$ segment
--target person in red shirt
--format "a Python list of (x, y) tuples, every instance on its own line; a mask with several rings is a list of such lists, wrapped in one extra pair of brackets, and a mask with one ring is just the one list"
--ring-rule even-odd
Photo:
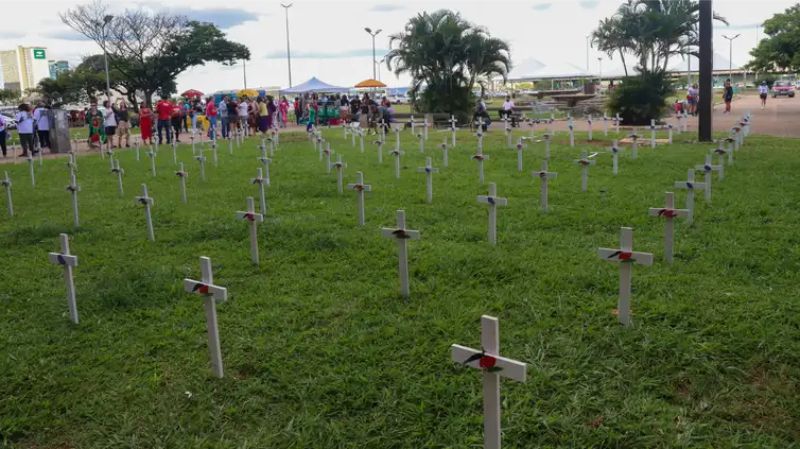
[(156, 106), (157, 123), (158, 143), (163, 144), (162, 133), (162, 129), (166, 131), (166, 140), (167, 144), (171, 144), (171, 136), (170, 121), (173, 110), (173, 104), (168, 100), (168, 96), (165, 94), (161, 94), (161, 99)]
[(208, 97), (207, 100), (205, 112), (206, 117), (209, 122), (208, 137), (212, 140), (216, 140), (216, 129), (218, 113), (218, 109), (215, 104), (213, 97)]

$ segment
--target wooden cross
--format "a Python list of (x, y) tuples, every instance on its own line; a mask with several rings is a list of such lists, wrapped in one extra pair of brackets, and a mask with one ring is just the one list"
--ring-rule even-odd
[[(383, 146), (385, 142), (383, 139), (380, 139), (373, 142), (377, 145), (378, 153), (378, 160), (379, 164), (383, 164)], [(396, 148), (399, 149), (399, 146)]]
[(336, 170), (337, 174), (337, 190), (339, 194), (343, 194), (343, 170), (347, 165), (342, 160), (341, 155), (337, 155), (337, 162), (333, 163), (332, 166)]
[(271, 158), (267, 157), (266, 150), (262, 148), (261, 157), (258, 158), (259, 162), (263, 165), (263, 173), (264, 185), (270, 186), (270, 172)]
[(618, 162), (620, 149), (618, 145), (618, 141), (616, 139), (612, 141), (611, 154), (612, 152), (612, 172), (615, 177), (618, 173)]
[(70, 254), (69, 243), (69, 238), (67, 234), (64, 233), (60, 234), (61, 253), (53, 252), (49, 253), (49, 259), (51, 263), (64, 266), (64, 276), (67, 293), (67, 300), (70, 319), (74, 324), (78, 324), (79, 320), (76, 300), (75, 289), (73, 278), (73, 273), (72, 269), (78, 265), (78, 257)]
[(427, 117), (425, 117), (423, 123), (423, 130), (424, 140), (428, 141), (428, 132), (429, 124), (427, 120)]
[(153, 177), (157, 177), (156, 170), (156, 165), (155, 160), (156, 156), (156, 152), (151, 148), (146, 154), (149, 156), (151, 164), (151, 173)]
[(446, 138), (440, 146), (442, 150), (442, 162), (444, 167), (447, 168), (449, 164), (447, 139), (446, 141)]
[(187, 195), (186, 184), (186, 180), (189, 175), (185, 170), (183, 162), (179, 162), (179, 170), (174, 173), (180, 179), (181, 193), (181, 199), (184, 204), (188, 202)]
[(207, 324), (208, 344), (212, 367), (212, 371), (217, 378), (223, 378), (224, 374), (218, 327), (216, 308), (216, 301), (223, 302), (227, 300), (227, 289), (214, 284), (211, 259), (203, 256), (200, 260), (201, 273), (202, 277), (200, 281), (189, 279), (184, 279), (184, 288), (186, 292), (203, 296), (204, 300), (204, 306)]
[(449, 121), (451, 129), (451, 144), (454, 148), (456, 144), (456, 132), (457, 130), (456, 125), (458, 122), (454, 115), (451, 115), (451, 117)]
[(420, 240), (420, 231), (406, 229), (405, 216), (405, 210), (397, 210), (397, 228), (382, 228), (382, 236), (395, 239), (398, 245), (399, 267), (400, 288), (401, 296), (407, 299), (410, 295), (408, 268), (408, 254), (407, 246), (408, 240)]
[(268, 185), (268, 179), (263, 178), (263, 173), (262, 168), (257, 168), (257, 176), (251, 179), (252, 184), (258, 185), (259, 194), (260, 202), (260, 210), (262, 215), (266, 215), (267, 208), (266, 204), (265, 185)]
[[(400, 133), (401, 129), (399, 127), (395, 127), (394, 126), (393, 131), (395, 135), (395, 150), (399, 150), (400, 148)], [(385, 139), (380, 139), (383, 140)]]
[(253, 197), (247, 197), (247, 211), (236, 211), (236, 218), (242, 220), (246, 220), (250, 222), (250, 239), (251, 259), (254, 264), (259, 265), (259, 255), (257, 237), (257, 224), (264, 221), (264, 215), (260, 213), (255, 213), (254, 201)]
[(371, 185), (364, 184), (363, 173), (359, 171), (357, 174), (357, 182), (352, 184), (348, 184), (348, 188), (353, 190), (357, 192), (358, 198), (358, 222), (360, 226), (364, 226), (365, 222), (365, 192), (371, 191)]
[(488, 159), (488, 155), (484, 155), (482, 152), (482, 148), (479, 147), (476, 154), (472, 156), (472, 159), (476, 161), (478, 165), (479, 181), (481, 184), (484, 183), (484, 160)]
[(632, 250), (633, 240), (633, 228), (621, 227), (620, 249), (599, 248), (598, 254), (601, 259), (611, 262), (619, 262), (620, 278), (619, 295), (617, 311), (619, 323), (629, 327), (632, 323), (630, 310), (632, 269), (633, 263), (648, 266), (652, 265), (653, 261), (653, 255), (649, 253), (635, 252)]
[(551, 150), (550, 152), (552, 134), (548, 133), (544, 133), (542, 136), (542, 139), (537, 142), (544, 142), (545, 146), (545, 159), (548, 160), (550, 159)]
[(419, 147), (420, 153), (424, 153), (425, 151), (425, 141), (424, 137), (422, 133), (418, 133), (417, 136), (419, 143)]
[(74, 226), (77, 227), (79, 226), (79, 220), (78, 199), (77, 194), (81, 189), (77, 182), (75, 173), (73, 170), (70, 177), (70, 184), (66, 188), (67, 191), (71, 193), (71, 198), (73, 211), (74, 221)]
[(195, 158), (199, 164), (201, 180), (205, 182), (206, 181), (205, 170), (205, 166), (206, 158), (204, 155), (202, 150), (201, 149), (199, 153)]
[(123, 185), (123, 180), (124, 170), (120, 166), (118, 159), (113, 159), (113, 166), (111, 170), (112, 173), (117, 175), (118, 185), (118, 191), (121, 198), (124, 194)]
[(142, 196), (137, 196), (136, 201), (144, 206), (148, 236), (149, 241), (155, 241), (154, 234), (151, 212), (151, 207), (154, 203), (153, 198), (149, 197), (146, 184), (142, 184), (142, 189), (143, 193)]
[(673, 263), (674, 229), (674, 218), (688, 218), (691, 212), (687, 209), (675, 209), (673, 192), (666, 192), (665, 206), (662, 208), (649, 208), (649, 216), (659, 217), (665, 219), (665, 249), (664, 258), (667, 263)]
[(654, 149), (656, 148), (656, 121), (655, 119), (651, 119), (650, 125), (651, 135), (651, 148)]
[(360, 152), (363, 153), (365, 152), (364, 141), (364, 139), (366, 131), (363, 129), (359, 129), (360, 145)]
[(734, 139), (731, 137), (729, 137), (724, 140), (728, 144), (726, 152), (728, 153), (728, 165), (733, 165), (734, 161)]
[(591, 141), (593, 140), (593, 130), (592, 123), (593, 125), (592, 119), (592, 115), (590, 114), (589, 113), (587, 121), (588, 129), (588, 140)]
[(410, 115), (410, 120), (409, 120), (411, 131), (412, 134), (416, 134), (415, 129), (415, 123), (414, 116), (412, 115)]
[(540, 197), (541, 209), (546, 213), (548, 209), (548, 181), (557, 177), (557, 173), (548, 171), (548, 161), (544, 160), (542, 163), (542, 167), (541, 171), (533, 172), (533, 176), (539, 178), (541, 186), (540, 189)]
[(395, 149), (390, 152), (390, 154), (395, 157), (394, 158), (395, 164), (394, 163), (395, 169), (395, 175), (396, 179), (400, 179), (401, 163), (401, 158), (400, 158), (403, 153), (400, 149)]
[(500, 356), (499, 343), (499, 324), (497, 318), (484, 315), (481, 319), (481, 351), (456, 344), (451, 345), (451, 361), (483, 371), (483, 404), (484, 426), (484, 449), (501, 449), (501, 411), (500, 378), (503, 377), (522, 382), (526, 381), (527, 364)]
[(7, 171), (5, 171), (5, 175), (4, 179), (0, 180), (0, 184), (5, 188), (7, 199), (7, 207), (10, 218), (14, 216), (13, 202), (12, 193), (12, 182)]
[(638, 140), (639, 136), (635, 133), (634, 133), (629, 136), (632, 140), (631, 147), (631, 158), (635, 160), (636, 159), (638, 159)]
[(686, 208), (688, 210), (687, 223), (692, 225), (693, 219), (695, 189), (699, 189), (706, 190), (706, 183), (695, 183), (695, 171), (691, 167), (688, 171), (686, 181), (676, 181), (674, 184), (674, 188), (687, 189)]
[(668, 144), (672, 145), (673, 143), (673, 126), (670, 122), (667, 126), (668, 132)]
[(496, 188), (496, 183), (488, 183), (488, 195), (479, 195), (477, 198), (478, 203), (488, 204), (488, 239), (490, 244), (496, 245), (496, 232), (497, 210), (497, 206), (507, 206), (508, 202), (507, 198), (497, 197)]
[(426, 202), (430, 204), (432, 201), (433, 190), (432, 173), (438, 173), (439, 169), (432, 166), (432, 158), (427, 156), (425, 167), (421, 167), (417, 169), (417, 172), (426, 174)]
[[(705, 163), (702, 165), (696, 165), (695, 168), (696, 171), (701, 171), (704, 173), (705, 195), (705, 199), (707, 203), (711, 203), (712, 187), (712, 172), (717, 171), (721, 173), (722, 166), (718, 165), (712, 165), (711, 155), (706, 155)], [(721, 175), (719, 179), (722, 179)]]
[(589, 166), (596, 164), (596, 160), (592, 159), (596, 154), (589, 155), (585, 152), (583, 152), (580, 159), (575, 161), (581, 168), (581, 191), (585, 193), (588, 189), (588, 172)]

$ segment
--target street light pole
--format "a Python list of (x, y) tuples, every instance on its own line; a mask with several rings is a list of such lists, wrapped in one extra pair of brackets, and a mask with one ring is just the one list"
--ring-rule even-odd
[(590, 55), (590, 35), (586, 35), (586, 67), (587, 75), (590, 71), (590, 64), (589, 62), (590, 58), (589, 53)]
[(725, 35), (721, 36), (729, 41), (729, 79), (732, 79), (732, 44), (735, 39), (741, 36), (741, 34), (736, 34), (735, 36), (731, 37)]
[(113, 19), (113, 15), (106, 15), (103, 20), (102, 33), (103, 43), (104, 61), (106, 80), (106, 88), (107, 86), (106, 95), (108, 100), (110, 101), (110, 80), (108, 60), (107, 54), (106, 33), (106, 27)]
[(243, 77), (244, 89), (247, 89), (247, 85), (246, 66), (246, 60), (243, 59)]
[(288, 12), (289, 8), (294, 4), (290, 3), (287, 5), (281, 3), (281, 5), (285, 10), (286, 37), (287, 59), (288, 71), (289, 87), (292, 88), (292, 80), (291, 59), (290, 52), (289, 29), (289, 25)]
[(376, 67), (377, 63), (376, 56), (375, 37), (383, 30), (379, 29), (374, 32), (368, 27), (363, 28), (367, 33), (371, 35), (372, 39), (372, 57), (373, 75), (373, 79), (377, 79), (377, 73)]
[(386, 58), (385, 57), (378, 61), (377, 67), (378, 81), (382, 81), (381, 78), (381, 65), (385, 62)]
[(602, 57), (598, 57), (597, 60), (598, 60), (599, 70), (599, 82), (602, 86)]

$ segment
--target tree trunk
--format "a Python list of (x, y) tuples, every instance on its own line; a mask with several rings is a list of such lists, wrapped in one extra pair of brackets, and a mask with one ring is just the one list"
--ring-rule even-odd
[(628, 77), (628, 71), (624, 54), (624, 53), (621, 47), (619, 50), (619, 53), (622, 61), (625, 74), (626, 77)]
[(144, 90), (144, 102), (146, 107), (152, 109), (152, 104), (151, 99), (154, 93), (154, 90)]

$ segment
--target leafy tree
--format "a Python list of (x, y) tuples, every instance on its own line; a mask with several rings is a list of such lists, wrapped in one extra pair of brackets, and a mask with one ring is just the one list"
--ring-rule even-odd
[(20, 97), (20, 93), (17, 91), (9, 89), (0, 89), (0, 103), (8, 103), (12, 102), (16, 100)]
[(800, 20), (800, 3), (793, 6), (765, 21), (763, 25), (764, 32), (768, 37), (760, 41), (757, 47), (751, 50), (750, 54), (753, 58), (746, 66), (752, 70), (762, 72), (795, 72), (800, 70), (800, 28), (798, 24)]
[(94, 41), (107, 52), (110, 68), (119, 72), (121, 81), (119, 85), (130, 98), (138, 90), (142, 92), (145, 102), (149, 103), (156, 92), (170, 94), (176, 91), (175, 78), (187, 69), (213, 61), (231, 65), (240, 59), (250, 60), (250, 51), (243, 45), (227, 40), (224, 33), (211, 23), (192, 21), (183, 16), (164, 13), (153, 13), (143, 10), (126, 10), (120, 14), (112, 16), (107, 5), (100, 0), (73, 8), (60, 15), (62, 21), (76, 31)]
[(486, 79), (500, 75), (504, 81), (511, 67), (509, 44), (499, 39), (491, 37), (485, 29), (477, 27), (465, 20), (457, 13), (447, 10), (440, 10), (432, 13), (421, 13), (409, 20), (402, 32), (389, 36), (391, 49), (386, 58), (388, 68), (396, 74), (407, 73), (411, 75), (412, 83), (410, 94), (416, 108), (434, 112), (447, 112), (465, 117), (472, 104), (472, 91), (476, 84), (483, 89)]

